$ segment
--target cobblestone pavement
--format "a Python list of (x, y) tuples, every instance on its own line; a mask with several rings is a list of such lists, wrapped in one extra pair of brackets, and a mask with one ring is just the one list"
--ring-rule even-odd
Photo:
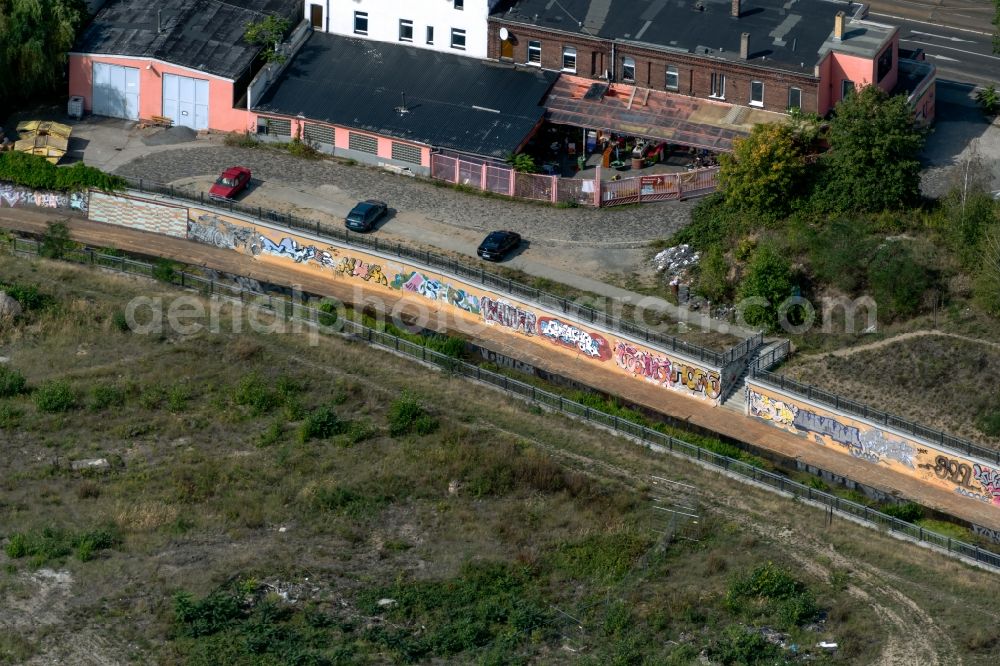
[(545, 205), (491, 198), (457, 191), (428, 182), (358, 165), (350, 166), (331, 160), (313, 161), (294, 157), (274, 150), (237, 148), (220, 146), (208, 152), (199, 148), (178, 148), (140, 157), (118, 168), (115, 173), (167, 183), (182, 179), (217, 174), (222, 168), (238, 164), (250, 167), (255, 178), (298, 186), (313, 183), (317, 186), (335, 185), (352, 199), (381, 198), (398, 210), (422, 215), (430, 220), (477, 231), (484, 231), (502, 227), (517, 231), (533, 241), (619, 247), (641, 247), (653, 240), (665, 238), (688, 223), (695, 201), (672, 201), (609, 209), (561, 209)]

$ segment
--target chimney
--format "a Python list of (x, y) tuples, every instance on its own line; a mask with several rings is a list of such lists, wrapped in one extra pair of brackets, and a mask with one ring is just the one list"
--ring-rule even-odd
[[(839, 11), (835, 16), (834, 39), (837, 41), (842, 41), (844, 34), (844, 27), (845, 11)], [(738, 0), (733, 0), (734, 2), (738, 2)]]
[(731, 0), (731, 16), (739, 18), (741, 14), (741, 0)]
[(745, 32), (741, 34), (740, 51), (740, 58), (743, 60), (749, 60), (749, 49), (750, 33)]

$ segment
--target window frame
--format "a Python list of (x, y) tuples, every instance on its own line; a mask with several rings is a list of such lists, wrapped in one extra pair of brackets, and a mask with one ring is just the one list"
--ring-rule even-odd
[[(368, 35), (369, 16), (368, 12), (356, 11), (354, 13), (354, 34), (364, 35)], [(364, 21), (364, 29), (359, 28), (359, 21)]]
[(716, 99), (724, 100), (725, 98), (726, 77), (724, 73), (718, 72), (712, 72), (710, 79), (710, 91), (709, 98)]
[[(451, 35), (450, 48), (458, 50), (466, 50), (467, 38), (465, 29), (453, 28), (451, 30)], [(461, 44), (459, 45), (456, 40), (457, 36), (461, 38)]]
[(841, 99), (845, 99), (856, 91), (855, 85), (853, 81), (848, 79), (842, 79), (841, 84)]
[[(622, 82), (629, 83), (635, 83), (636, 79), (636, 62), (634, 58), (629, 56), (624, 56), (622, 62)], [(631, 76), (627, 76), (626, 71), (631, 68)]]
[[(667, 65), (665, 72), (665, 88), (668, 90), (675, 91), (679, 90), (679, 70), (677, 66), (673, 65)], [(670, 84), (671, 73), (673, 75), (674, 85)]]
[[(406, 19), (399, 19), (399, 41), (405, 43), (412, 43), (414, 35), (414, 25), (412, 20)], [(404, 36), (404, 31), (409, 33)]]
[[(542, 57), (541, 58), (542, 51), (542, 44), (541, 40), (529, 40), (527, 47), (527, 58), (526, 65), (541, 67)], [(532, 54), (533, 52), (537, 54), (537, 60), (532, 60)]]
[(460, 10), (460, 11), (464, 10), (464, 0), (454, 0), (453, 6), (455, 10)]
[[(802, 95), (802, 89), (797, 87), (789, 87), (788, 92), (788, 104), (787, 109), (801, 109)], [(792, 104), (792, 100), (793, 90), (796, 95), (798, 99), (798, 103), (793, 106)]]
[[(759, 80), (751, 80), (750, 85), (749, 106), (760, 107), (764, 107), (764, 82)], [(759, 86), (759, 100), (754, 100), (754, 90), (755, 86)]]
[[(568, 45), (564, 45), (562, 51), (562, 71), (570, 73), (577, 73), (577, 50), (575, 46)], [(568, 58), (572, 58), (572, 67), (567, 67)]]
[(427, 45), (434, 45), (434, 26), (429, 24), (426, 28), (426, 41), (425, 39)]

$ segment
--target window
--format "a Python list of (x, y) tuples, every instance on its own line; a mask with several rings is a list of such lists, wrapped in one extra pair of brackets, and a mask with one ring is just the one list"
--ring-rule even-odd
[(305, 124), (302, 137), (304, 141), (310, 143), (327, 144), (331, 146), (335, 144), (334, 135), (334, 127), (311, 124)]
[(434, 44), (434, 26), (427, 26), (426, 31), (426, 42), (429, 46)]
[(528, 54), (527, 59), (527, 64), (541, 66), (541, 41), (529, 41), (527, 51)]
[(677, 67), (675, 66), (668, 65), (666, 69), (666, 88), (669, 90), (679, 90), (679, 76)]
[(763, 82), (759, 81), (751, 81), (750, 90), (750, 99), (749, 104), (752, 106), (763, 106), (764, 88)]
[(622, 80), (628, 82), (635, 82), (635, 60), (630, 57), (623, 58)]
[(846, 98), (853, 94), (855, 90), (854, 82), (846, 79), (842, 80), (841, 93), (841, 99)]
[(466, 31), (459, 29), (452, 29), (451, 34), (451, 48), (461, 50), (465, 50), (466, 46)]
[(725, 86), (726, 78), (724, 74), (718, 73), (711, 73), (710, 83), (711, 87), (710, 97), (724, 99), (725, 95)]
[(350, 150), (372, 154), (378, 154), (378, 140), (374, 137), (369, 136), (352, 132), (349, 132), (349, 144), (348, 146)]
[(793, 87), (788, 90), (788, 109), (801, 109), (801, 89)]
[(577, 53), (575, 47), (563, 47), (562, 70), (570, 72), (576, 72), (576, 61)]
[(464, 0), (454, 0), (454, 8), (457, 10), (463, 10), (464, 8)]
[(893, 69), (893, 44), (891, 44), (879, 58), (877, 65), (877, 81), (881, 82), (886, 75)]
[(420, 148), (411, 145), (398, 142), (392, 142), (391, 151), (392, 159), (399, 161), (406, 162), (418, 165), (422, 165), (422, 157)]
[(355, 11), (354, 16), (354, 33), (364, 35), (368, 35), (368, 12), (363, 12)]
[(410, 20), (401, 19), (399, 23), (399, 41), (404, 42), (413, 42), (413, 22)]

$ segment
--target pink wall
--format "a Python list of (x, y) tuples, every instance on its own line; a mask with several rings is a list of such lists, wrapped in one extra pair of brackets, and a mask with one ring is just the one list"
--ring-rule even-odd
[(898, 50), (899, 34), (897, 29), (873, 60), (863, 57), (829, 51), (819, 67), (819, 75), (821, 82), (819, 89), (819, 114), (823, 115), (835, 106), (842, 98), (842, 81), (846, 79), (854, 82), (856, 90), (875, 82), (877, 75), (877, 65), (879, 57), (888, 49), (892, 50), (892, 68), (878, 84), (880, 88), (888, 92), (894, 88), (898, 80)]
[[(93, 84), (92, 79), (92, 62), (99, 62), (128, 67), (133, 67), (139, 70), (140, 89), (139, 94), (139, 114), (141, 118), (149, 118), (155, 115), (162, 115), (162, 73), (168, 73), (209, 81), (209, 128), (218, 131), (244, 131), (252, 128), (252, 119), (247, 109), (233, 109), (233, 82), (201, 72), (175, 66), (156, 60), (101, 56), (71, 55), (69, 59), (69, 95), (83, 96), (85, 110), (92, 111)], [(152, 69), (146, 69), (148, 65), (152, 65)]]

